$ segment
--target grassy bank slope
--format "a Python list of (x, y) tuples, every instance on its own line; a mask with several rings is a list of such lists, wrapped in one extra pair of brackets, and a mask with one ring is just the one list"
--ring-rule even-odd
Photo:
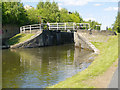
[(32, 36), (36, 34), (23, 34), (25, 33), (20, 34), (22, 33), (18, 34), (11, 38), (7, 41), (7, 44), (12, 45), (14, 45), (25, 41), (31, 37)]
[(109, 40), (108, 41), (103, 43), (104, 42), (98, 43), (100, 42), (92, 42), (96, 47), (97, 48), (100, 50), (100, 54), (96, 57), (92, 64), (85, 70), (81, 72), (80, 72), (72, 77), (69, 78), (64, 81), (61, 82), (53, 86), (49, 87), (50, 88), (92, 88), (95, 86), (89, 86), (84, 83), (86, 81), (89, 79), (104, 73), (113, 63), (114, 62), (117, 60), (118, 56), (118, 37), (116, 36), (110, 36)]

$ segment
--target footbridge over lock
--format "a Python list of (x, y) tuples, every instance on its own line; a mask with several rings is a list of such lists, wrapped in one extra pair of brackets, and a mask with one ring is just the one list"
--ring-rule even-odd
[(20, 33), (36, 33), (38, 31), (46, 30), (50, 30), (54, 31), (57, 30), (55, 31), (69, 32), (73, 32), (79, 30), (85, 29), (90, 30), (90, 24), (88, 23), (76, 23), (70, 22), (68, 23), (49, 23), (45, 24), (45, 23), (38, 24), (28, 25), (20, 27)]
[(43, 24), (45, 23), (38, 24), (28, 25), (20, 27), (20, 33), (34, 33), (36, 34), (29, 39), (24, 42), (11, 46), (11, 48), (28, 48), (41, 47), (48, 46), (59, 45), (69, 43), (75, 43), (75, 46), (88, 49), (94, 51), (94, 47), (95, 48), (85, 37), (82, 37), (84, 36), (80, 33), (84, 33), (82, 32), (87, 31), (89, 33), (91, 31), (90, 28), (90, 24), (88, 23), (74, 23), (68, 22), (70, 23), (51, 23)]

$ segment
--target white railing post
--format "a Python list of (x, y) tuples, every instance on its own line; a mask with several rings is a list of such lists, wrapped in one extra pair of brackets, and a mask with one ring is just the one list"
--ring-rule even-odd
[(58, 22), (57, 24), (57, 31), (58, 29)]
[(76, 23), (73, 23), (73, 31), (74, 29), (74, 24)]
[(66, 29), (66, 22), (65, 24), (65, 31)]
[(22, 28), (20, 26), (20, 33), (22, 33)]
[(49, 27), (49, 31), (50, 29), (50, 22), (49, 25), (48, 24)]
[(30, 34), (31, 32), (31, 24), (30, 26)]
[(25, 27), (23, 29), (25, 34)]
[(39, 24), (40, 26), (40, 32), (41, 30), (41, 24)]
[(90, 23), (89, 25), (89, 30), (90, 28)]

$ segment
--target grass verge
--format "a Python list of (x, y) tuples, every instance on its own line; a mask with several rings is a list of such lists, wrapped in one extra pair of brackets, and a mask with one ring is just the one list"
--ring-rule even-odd
[(96, 47), (97, 48), (100, 50), (100, 54), (99, 54), (88, 68), (81, 72), (80, 72), (72, 77), (68, 78), (64, 81), (60, 82), (57, 84), (50, 87), (46, 87), (49, 88), (95, 88), (94, 86), (90, 86), (85, 84), (83, 81), (85, 81), (89, 79), (94, 78), (94, 77), (104, 73), (113, 63), (114, 62), (118, 59), (118, 36), (110, 36), (109, 40), (106, 42), (92, 42)]
[(36, 34), (29, 34), (21, 33), (19, 34), (18, 34), (8, 40), (7, 43), (9, 45), (14, 45), (25, 41), (30, 38), (32, 38), (30, 37)]

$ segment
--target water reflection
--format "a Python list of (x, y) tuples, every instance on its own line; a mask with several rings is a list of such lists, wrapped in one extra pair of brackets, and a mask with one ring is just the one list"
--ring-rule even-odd
[(74, 48), (74, 45), (70, 44), (69, 45), (57, 46), (48, 47), (40, 48), (22, 49), (4, 50), (3, 51), (3, 88), (42, 88), (53, 85), (57, 83), (66, 79), (67, 78), (72, 76), (78, 72), (85, 69), (86, 68), (90, 65), (90, 62), (88, 62), (88, 58), (89, 56), (92, 52), (87, 51)]

